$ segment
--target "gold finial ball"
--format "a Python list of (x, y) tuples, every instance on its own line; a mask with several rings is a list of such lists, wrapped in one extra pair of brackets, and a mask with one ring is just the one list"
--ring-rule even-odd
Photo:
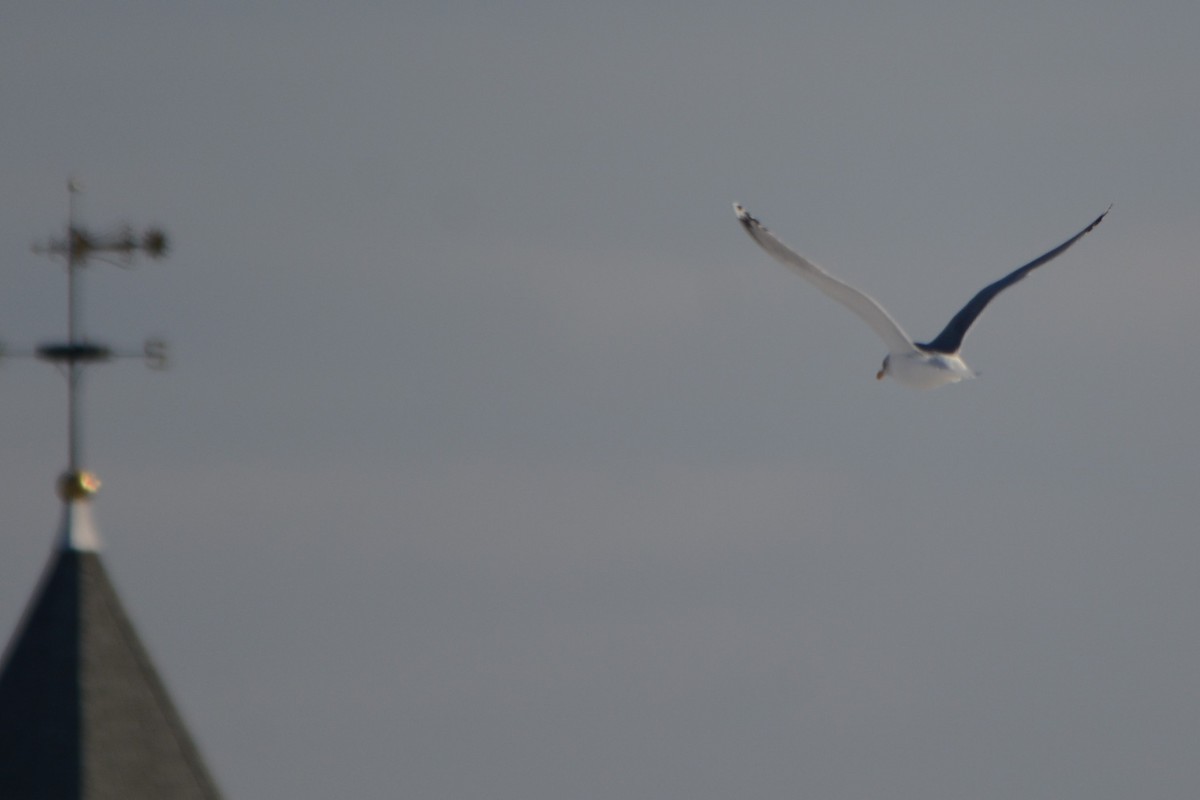
[(88, 499), (99, 490), (101, 483), (94, 474), (84, 470), (67, 472), (60, 476), (57, 487), (59, 496), (66, 502)]

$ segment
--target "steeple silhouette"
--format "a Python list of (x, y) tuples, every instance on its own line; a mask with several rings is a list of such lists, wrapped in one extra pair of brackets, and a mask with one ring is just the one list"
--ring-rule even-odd
[[(68, 385), (68, 466), (56, 484), (62, 503), (62, 521), (45, 573), (5, 653), (0, 671), (0, 798), (7, 800), (54, 800), (71, 798), (137, 800), (172, 798), (219, 799), (220, 794), (118, 596), (100, 557), (100, 541), (92, 516), (92, 499), (99, 487), (98, 478), (83, 467), (81, 385), (85, 367), (129, 354), (87, 340), (80, 327), (78, 274), (90, 259), (130, 259), (138, 253), (157, 258), (167, 253), (164, 233), (154, 228), (136, 236), (129, 227), (107, 235), (96, 235), (77, 224), (75, 207), (78, 185), (71, 181), (69, 218), (65, 236), (34, 249), (66, 260), (67, 267), (68, 329), (66, 342), (42, 344), (31, 354), (64, 368)], [(153, 366), (161, 366), (164, 350), (160, 342), (148, 342), (140, 354)]]

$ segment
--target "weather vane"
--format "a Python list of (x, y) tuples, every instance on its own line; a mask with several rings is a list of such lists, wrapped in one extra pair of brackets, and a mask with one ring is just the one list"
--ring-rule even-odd
[(66, 501), (87, 499), (99, 489), (99, 482), (95, 475), (83, 469), (81, 459), (81, 419), (80, 396), (83, 371), (86, 366), (119, 358), (142, 357), (151, 369), (165, 369), (167, 356), (165, 342), (158, 339), (148, 339), (140, 351), (116, 350), (88, 339), (82, 332), (79, 302), (79, 272), (91, 261), (101, 261), (127, 267), (132, 265), (135, 255), (143, 254), (153, 259), (165, 258), (168, 248), (166, 233), (154, 226), (137, 233), (128, 225), (107, 233), (95, 233), (83, 227), (77, 219), (76, 198), (82, 188), (72, 179), (68, 184), (69, 197), (68, 220), (65, 236), (34, 244), (33, 252), (65, 260), (67, 270), (67, 341), (41, 343), (32, 353), (11, 353), (20, 356), (33, 356), (59, 366), (65, 373), (68, 383), (68, 467), (58, 481), (59, 495)]

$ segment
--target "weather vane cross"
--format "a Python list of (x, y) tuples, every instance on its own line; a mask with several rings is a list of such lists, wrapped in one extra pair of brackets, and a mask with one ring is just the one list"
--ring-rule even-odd
[(86, 499), (97, 491), (100, 485), (96, 476), (82, 468), (80, 395), (83, 370), (89, 365), (127, 357), (143, 358), (152, 369), (163, 369), (166, 365), (166, 345), (162, 340), (148, 339), (140, 351), (114, 350), (106, 345), (89, 340), (82, 332), (79, 293), (80, 270), (91, 261), (102, 261), (130, 267), (136, 254), (142, 254), (154, 259), (165, 258), (168, 248), (166, 233), (154, 226), (137, 233), (128, 225), (107, 233), (95, 233), (82, 226), (77, 219), (76, 199), (82, 187), (72, 179), (68, 184), (69, 197), (68, 220), (65, 236), (33, 245), (33, 252), (64, 260), (67, 268), (67, 341), (41, 343), (32, 353), (11, 353), (32, 356), (59, 366), (65, 373), (68, 383), (68, 467), (57, 483), (60, 496), (67, 502)]

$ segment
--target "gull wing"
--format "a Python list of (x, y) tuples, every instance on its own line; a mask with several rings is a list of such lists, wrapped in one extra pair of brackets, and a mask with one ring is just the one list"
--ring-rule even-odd
[(792, 269), (813, 283), (824, 293), (849, 309), (867, 323), (886, 344), (890, 353), (904, 353), (914, 349), (914, 343), (887, 312), (872, 298), (829, 274), (788, 247), (752, 216), (740, 204), (734, 203), (735, 214), (746, 231), (755, 242), (771, 256)]
[(935, 339), (928, 343), (919, 345), (922, 349), (950, 354), (957, 353), (967, 333), (977, 318), (991, 301), (1002, 291), (1026, 277), (1030, 272), (1060, 255), (1101, 222), (1111, 208), (1111, 204), (1108, 209), (1077, 234), (1058, 246), (979, 291), (953, 318)]

